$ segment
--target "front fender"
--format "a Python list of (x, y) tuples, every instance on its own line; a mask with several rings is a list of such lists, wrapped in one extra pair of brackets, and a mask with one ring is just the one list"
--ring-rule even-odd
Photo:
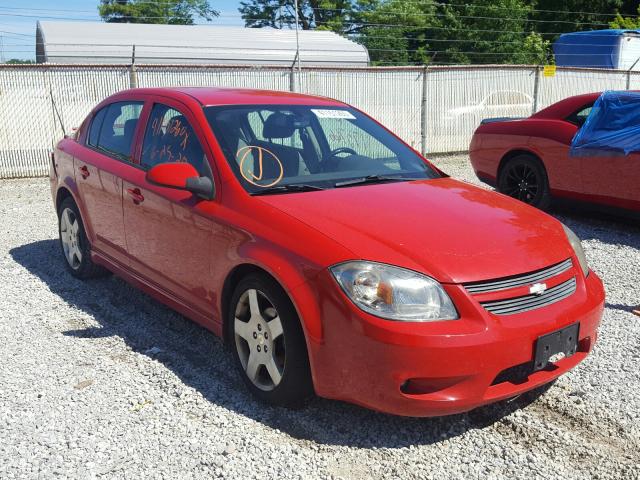
[(323, 330), (320, 312), (312, 287), (311, 282), (323, 267), (277, 247), (259, 242), (252, 242), (244, 245), (239, 252), (245, 263), (251, 264), (267, 272), (278, 281), (291, 300), (300, 318), (307, 341), (322, 342)]

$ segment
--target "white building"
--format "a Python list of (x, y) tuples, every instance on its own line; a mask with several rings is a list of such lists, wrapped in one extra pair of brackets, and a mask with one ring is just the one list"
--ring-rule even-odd
[[(38, 63), (75, 64), (97, 63), (106, 64), (131, 64), (135, 53), (135, 62), (147, 64), (209, 64), (292, 65), (296, 56), (296, 32), (290, 29), (252, 28), (206, 25), (167, 25), (122, 23), (41, 21), (36, 25), (36, 59)], [(300, 58), (303, 65), (328, 66), (367, 66), (369, 62), (367, 48), (332, 32), (324, 31), (301, 31), (299, 39), (300, 45)]]

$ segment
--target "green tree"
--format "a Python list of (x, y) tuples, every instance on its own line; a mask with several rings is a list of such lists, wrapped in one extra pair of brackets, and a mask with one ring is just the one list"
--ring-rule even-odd
[(543, 40), (541, 36), (531, 30), (529, 21), (533, 8), (523, 0), (478, 0), (467, 5), (455, 0), (441, 6), (442, 15), (440, 36), (442, 45), (433, 61), (444, 63), (471, 63), (478, 64), (497, 63), (542, 63), (548, 58), (550, 43)]
[[(611, 21), (619, 21), (612, 14), (632, 15), (638, 8), (638, 0), (512, 0), (300, 0), (298, 13), (301, 29), (329, 29), (364, 44), (368, 48), (372, 64), (379, 64), (478, 63), (529, 63), (538, 64), (552, 61), (551, 44), (561, 33), (606, 28)], [(294, 0), (242, 0), (240, 10), (247, 26), (256, 27), (291, 28), (295, 21)], [(618, 24), (626, 28), (636, 28), (635, 18), (621, 17)]]
[(531, 17), (536, 31), (541, 34), (548, 40), (554, 41), (560, 33), (577, 31), (606, 29), (610, 20), (612, 19), (611, 15), (624, 8), (624, 0), (564, 0), (560, 2), (556, 0), (530, 0), (530, 4), (535, 10)]
[[(298, 20), (300, 28), (304, 30), (316, 29), (342, 32), (349, 29), (348, 21), (352, 15), (354, 8), (351, 0), (299, 0), (298, 5)], [(256, 27), (289, 28), (295, 25), (295, 0), (245, 0), (240, 2), (239, 11), (247, 27)]]
[(386, 65), (390, 64), (401, 65), (430, 63), (434, 47), (429, 38), (429, 28), (439, 24), (436, 15), (436, 6), (433, 0), (425, 0), (410, 2), (403, 0), (388, 0), (381, 3), (367, 2), (361, 1), (356, 16), (358, 21), (352, 29), (356, 39), (366, 46), (373, 64), (378, 65)]
[(640, 5), (637, 10), (638, 16), (634, 17), (623, 17), (619, 12), (616, 16), (614, 20), (610, 22), (610, 27), (616, 29), (629, 29), (631, 30), (640, 28)]
[(524, 38), (521, 50), (514, 53), (509, 59), (510, 63), (517, 64), (542, 64), (555, 63), (552, 58), (551, 51), (551, 42), (543, 39), (542, 35), (536, 32), (532, 32)]
[(35, 62), (34, 60), (30, 60), (18, 59), (13, 58), (13, 59), (8, 60), (4, 63), (9, 64), (34, 64)]
[(210, 6), (208, 0), (159, 0), (155, 1), (143, 0), (101, 0), (97, 10), (105, 22), (120, 23), (174, 24), (193, 24), (197, 16), (209, 21), (220, 14)]

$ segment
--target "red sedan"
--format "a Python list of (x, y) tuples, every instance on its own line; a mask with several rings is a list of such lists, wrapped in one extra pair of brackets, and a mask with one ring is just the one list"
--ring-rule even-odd
[[(601, 93), (594, 93), (571, 97), (554, 104), (525, 119), (486, 120), (477, 128), (470, 145), (470, 158), (477, 176), (488, 184), (496, 186), (499, 191), (542, 209), (549, 207), (553, 200), (578, 201), (598, 208), (636, 215), (640, 210), (640, 153), (625, 154), (621, 151), (599, 149), (577, 155), (571, 154), (572, 141), (589, 116)], [(615, 132), (617, 126), (612, 125), (611, 130)]]
[(385, 128), (360, 111), (335, 100), (287, 93), (211, 88), (133, 89), (107, 98), (92, 111), (73, 138), (65, 138), (56, 147), (51, 166), (51, 189), (59, 219), (61, 250), (68, 272), (82, 279), (111, 271), (222, 337), (232, 350), (239, 372), (249, 389), (259, 398), (278, 405), (296, 405), (312, 394), (345, 400), (394, 414), (424, 416), (451, 414), (517, 395), (554, 379), (580, 363), (593, 348), (605, 297), (601, 280), (588, 268), (579, 239), (556, 219), (512, 199), (448, 178)]

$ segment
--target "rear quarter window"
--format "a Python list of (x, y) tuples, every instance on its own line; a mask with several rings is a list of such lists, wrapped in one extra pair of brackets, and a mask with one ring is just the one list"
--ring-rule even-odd
[(591, 112), (594, 103), (593, 102), (579, 108), (579, 109), (566, 118), (567, 121), (581, 127), (585, 122)]

